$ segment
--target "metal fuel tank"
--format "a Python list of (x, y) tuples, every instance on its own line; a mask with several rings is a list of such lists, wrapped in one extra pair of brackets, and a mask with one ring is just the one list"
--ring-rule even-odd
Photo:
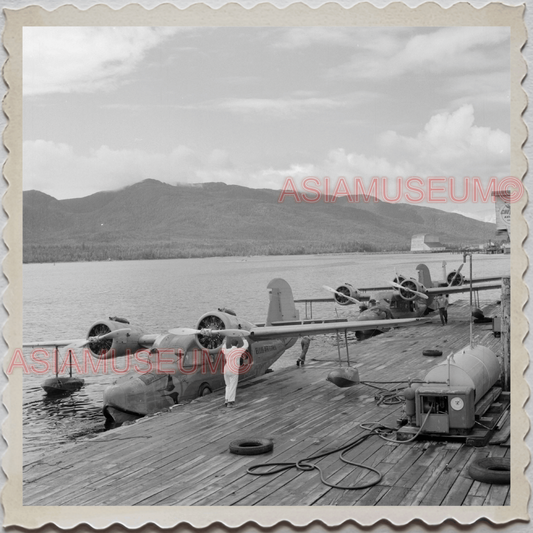
[(489, 390), (496, 382), (499, 378), (501, 370), (497, 356), (489, 349), (483, 346), (468, 346), (452, 355), (451, 361), (445, 361), (432, 368), (425, 377), (426, 384), (435, 383), (449, 383), (450, 387), (464, 386), (472, 387), (475, 393), (475, 402), (477, 403)]

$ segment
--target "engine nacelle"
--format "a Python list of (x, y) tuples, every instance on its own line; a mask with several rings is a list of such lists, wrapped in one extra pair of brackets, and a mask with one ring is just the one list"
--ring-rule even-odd
[[(204, 314), (198, 321), (196, 329), (208, 329), (212, 330), (227, 329), (239, 329), (250, 330), (255, 326), (249, 322), (240, 319), (230, 310), (216, 311)], [(224, 342), (225, 335), (205, 335), (197, 334), (196, 338), (200, 349), (209, 351), (209, 353), (217, 353)]]
[(336, 288), (336, 294), (334, 294), (334, 299), (337, 304), (345, 306), (348, 305), (352, 305), (356, 303), (341, 295), (348, 296), (352, 298), (359, 299), (360, 296), (358, 290), (348, 283), (346, 283)]
[(410, 278), (404, 280), (401, 284), (402, 288), (398, 290), (400, 295), (404, 300), (411, 301), (417, 299), (417, 295), (414, 291), (424, 293), (424, 286), (414, 279)]
[(123, 319), (111, 318), (99, 321), (93, 324), (88, 331), (87, 338), (94, 337), (99, 337), (118, 330), (124, 330), (119, 332), (114, 336), (108, 338), (96, 340), (88, 344), (87, 347), (93, 356), (99, 359), (110, 359), (114, 357), (121, 357), (145, 348), (139, 344), (139, 338), (143, 335), (143, 331), (137, 326), (133, 326)]
[(457, 286), (461, 286), (464, 284), (465, 278), (463, 275), (454, 270), (447, 275), (447, 282), (448, 286)]

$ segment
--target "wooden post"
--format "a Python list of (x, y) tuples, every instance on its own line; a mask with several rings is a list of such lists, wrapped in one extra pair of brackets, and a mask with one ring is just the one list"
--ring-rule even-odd
[(510, 332), (511, 326), (511, 307), (510, 303), (511, 295), (510, 277), (502, 277), (502, 284), (501, 307), (501, 336), (502, 348), (503, 370), (503, 391), (510, 391), (510, 376), (511, 336)]

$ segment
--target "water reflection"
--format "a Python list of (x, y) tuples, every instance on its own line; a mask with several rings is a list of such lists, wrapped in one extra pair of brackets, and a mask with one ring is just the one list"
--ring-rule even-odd
[(23, 427), (24, 435), (24, 452), (36, 452), (55, 447), (60, 444), (72, 441), (84, 436), (95, 434), (104, 431), (104, 418), (102, 414), (102, 407), (93, 401), (90, 397), (94, 393), (83, 388), (75, 392), (68, 392), (51, 396), (46, 394), (43, 390), (31, 387), (32, 398), (38, 398), (24, 403)]

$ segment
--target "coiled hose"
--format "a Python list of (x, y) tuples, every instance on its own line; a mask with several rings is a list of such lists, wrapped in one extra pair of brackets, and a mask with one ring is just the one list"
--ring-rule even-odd
[[(320, 475), (321, 482), (329, 487), (347, 490), (357, 490), (373, 486), (379, 483), (383, 476), (379, 471), (369, 466), (351, 461), (345, 457), (345, 454), (373, 435), (375, 434), (372, 432), (358, 438), (354, 441), (330, 451), (315, 455), (293, 462), (267, 463), (250, 466), (246, 472), (252, 475), (262, 476), (271, 475), (295, 468), (301, 471), (307, 471), (318, 470)], [(355, 486), (341, 485), (337, 485), (329, 482), (325, 479), (321, 468), (316, 463), (310, 462), (339, 452), (341, 452), (340, 459), (345, 463), (371, 471), (377, 475), (376, 479)], [(278, 467), (266, 472), (256, 472), (257, 469), (268, 467)]]

